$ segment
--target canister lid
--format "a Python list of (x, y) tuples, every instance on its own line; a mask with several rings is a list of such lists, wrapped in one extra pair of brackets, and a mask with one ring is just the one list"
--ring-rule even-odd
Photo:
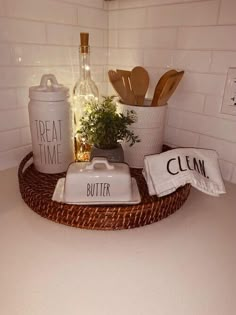
[(45, 101), (61, 101), (67, 99), (69, 96), (69, 89), (66, 87), (58, 83), (56, 78), (55, 75), (51, 74), (46, 74), (42, 76), (41, 81), (39, 86), (34, 86), (29, 88), (29, 95), (30, 99), (34, 100)]

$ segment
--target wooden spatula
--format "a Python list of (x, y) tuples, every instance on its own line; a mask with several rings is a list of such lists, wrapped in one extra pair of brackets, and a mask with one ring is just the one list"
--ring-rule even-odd
[(126, 105), (127, 102), (127, 98), (126, 100), (127, 94), (126, 96), (126, 91), (123, 80), (121, 74), (120, 74), (113, 70), (109, 70), (108, 73), (108, 75), (110, 82), (115, 90), (118, 94), (120, 98)]
[(121, 75), (123, 80), (126, 91), (126, 94), (127, 104), (134, 105), (135, 103), (135, 97), (133, 92), (131, 88), (131, 84), (130, 79), (131, 75), (131, 71), (127, 70), (117, 69), (116, 72)]
[(139, 66), (132, 69), (131, 74), (130, 80), (131, 82), (131, 87), (135, 97), (136, 103), (138, 105), (143, 105), (145, 97), (149, 84), (149, 76), (147, 71), (142, 67)]
[(164, 73), (159, 80), (155, 88), (154, 94), (153, 97), (151, 104), (151, 106), (157, 106), (158, 102), (158, 100), (163, 89), (167, 81), (171, 76), (172, 75), (178, 73), (176, 70), (172, 69)]
[(185, 71), (181, 71), (171, 75), (167, 80), (160, 94), (157, 102), (157, 106), (161, 106), (167, 104), (168, 101), (171, 96), (172, 96), (178, 85), (183, 76), (184, 72)]

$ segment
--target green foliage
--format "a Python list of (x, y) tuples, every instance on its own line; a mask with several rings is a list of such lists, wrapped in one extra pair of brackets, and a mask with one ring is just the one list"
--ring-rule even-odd
[(103, 149), (111, 149), (116, 147), (119, 141), (123, 140), (130, 143), (130, 147), (136, 142), (140, 141), (128, 127), (129, 126), (136, 121), (136, 116), (134, 111), (128, 111), (126, 116), (125, 114), (116, 112), (116, 105), (114, 101), (114, 97), (113, 96), (109, 97), (104, 97), (102, 102), (94, 101), (88, 102), (85, 108), (83, 117), (80, 120), (80, 128), (78, 132), (85, 141), (90, 144), (93, 144), (97, 147)]

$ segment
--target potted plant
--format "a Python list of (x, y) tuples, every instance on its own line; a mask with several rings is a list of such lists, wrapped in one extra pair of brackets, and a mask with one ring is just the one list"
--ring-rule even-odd
[(122, 141), (128, 142), (131, 146), (140, 141), (138, 137), (129, 128), (130, 125), (136, 121), (136, 116), (134, 110), (128, 111), (126, 115), (117, 112), (116, 108), (116, 104), (114, 100), (114, 96), (109, 97), (104, 97), (101, 102), (94, 100), (87, 103), (84, 110), (84, 113), (80, 120), (80, 127), (78, 131), (79, 136), (88, 144), (92, 145), (91, 156), (90, 160), (95, 156), (105, 156), (110, 162), (124, 162), (124, 155), (122, 147), (120, 143)]

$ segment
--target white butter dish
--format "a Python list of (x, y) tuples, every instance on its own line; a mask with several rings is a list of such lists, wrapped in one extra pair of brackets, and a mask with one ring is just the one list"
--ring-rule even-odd
[[(136, 180), (135, 178), (131, 178), (132, 192), (132, 196), (130, 201), (111, 201), (107, 202), (103, 201), (92, 202), (81, 202), (71, 203), (69, 204), (88, 205), (107, 205), (105, 204), (113, 205), (122, 204), (127, 205), (138, 204), (141, 202), (141, 198)], [(52, 199), (54, 201), (64, 203), (64, 188), (65, 178), (60, 178), (57, 183)]]
[(96, 157), (90, 162), (86, 162), (72, 163), (69, 167), (64, 181), (63, 196), (63, 202), (75, 204), (110, 204), (117, 203), (134, 202), (134, 198), (138, 204), (138, 197), (133, 195), (138, 189), (136, 181), (132, 180), (131, 177), (128, 164), (122, 163), (109, 163), (106, 158)]

